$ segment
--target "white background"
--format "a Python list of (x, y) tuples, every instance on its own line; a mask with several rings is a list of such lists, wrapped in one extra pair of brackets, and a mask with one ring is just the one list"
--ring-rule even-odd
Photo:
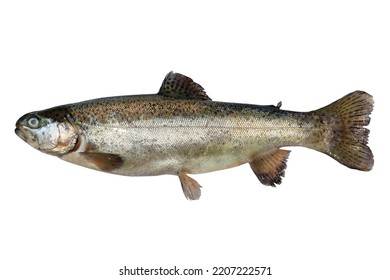
[[(0, 81), (1, 105), (0, 247), (0, 279), (226, 279), (210, 275), (213, 266), (271, 266), (273, 275), (263, 279), (390, 279), (389, 262), (389, 238), (390, 190), (385, 175), (388, 165), (387, 132), (388, 128), (390, 56), (389, 29), (390, 25), (389, 8), (380, 1), (327, 1), (321, 4), (310, 1), (165, 1), (2, 1), (0, 5)], [(13, 131), (16, 120), (25, 113), (58, 105), (112, 95), (155, 93), (169, 70), (186, 74), (202, 85), (213, 100), (260, 104), (275, 104), (282, 99), (284, 109), (305, 111), (321, 107), (356, 89), (365, 90), (374, 96), (375, 106), (370, 127), (370, 144), (375, 156), (375, 166), (371, 172), (361, 172), (346, 168), (327, 156), (305, 148), (293, 148), (282, 185), (277, 188), (262, 186), (247, 165), (228, 170), (193, 176), (203, 187), (200, 201), (187, 201), (183, 196), (178, 178), (171, 176), (147, 177), (124, 177), (101, 173), (73, 165), (34, 150), (18, 138)], [(210, 269), (207, 277), (120, 277), (119, 269), (124, 267), (173, 267)], [(238, 279), (261, 279), (261, 277), (242, 276)]]

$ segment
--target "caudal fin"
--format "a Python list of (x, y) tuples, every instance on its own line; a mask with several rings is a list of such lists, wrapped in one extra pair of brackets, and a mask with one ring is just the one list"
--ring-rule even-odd
[(328, 134), (327, 145), (324, 152), (338, 161), (342, 164), (348, 167), (364, 171), (368, 171), (372, 169), (374, 162), (372, 151), (367, 145), (368, 141), (369, 130), (363, 126), (368, 126), (370, 120), (369, 116), (373, 109), (373, 97), (367, 93), (362, 91), (356, 91), (347, 95), (331, 104), (316, 111), (330, 120), (331, 126), (331, 133)]

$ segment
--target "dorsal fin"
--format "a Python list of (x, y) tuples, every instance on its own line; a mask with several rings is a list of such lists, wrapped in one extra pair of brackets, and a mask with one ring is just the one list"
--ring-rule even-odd
[(166, 76), (162, 84), (158, 94), (177, 99), (188, 99), (207, 100), (211, 100), (204, 91), (203, 87), (196, 83), (190, 78), (179, 73), (175, 73), (171, 71)]

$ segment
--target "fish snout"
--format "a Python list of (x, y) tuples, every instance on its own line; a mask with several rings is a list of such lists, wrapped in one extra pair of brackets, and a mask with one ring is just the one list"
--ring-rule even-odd
[(16, 124), (15, 133), (18, 137), (28, 144), (34, 147), (35, 148), (39, 149), (38, 144), (39, 146), (39, 142), (36, 136), (26, 127), (25, 126), (23, 123), (17, 122)]
[(24, 134), (20, 128), (16, 127), (15, 130), (15, 134), (24, 141), (27, 141), (26, 135)]

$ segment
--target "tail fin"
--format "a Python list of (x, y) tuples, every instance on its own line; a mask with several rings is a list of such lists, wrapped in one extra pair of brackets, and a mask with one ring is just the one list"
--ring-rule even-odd
[(368, 171), (372, 169), (374, 162), (372, 151), (367, 145), (368, 141), (369, 130), (363, 127), (368, 125), (370, 121), (369, 116), (373, 109), (373, 100), (372, 96), (362, 91), (356, 91), (347, 95), (331, 104), (316, 111), (316, 113), (331, 117), (332, 130), (327, 140), (327, 146), (324, 152), (338, 161), (347, 167), (364, 171)]

